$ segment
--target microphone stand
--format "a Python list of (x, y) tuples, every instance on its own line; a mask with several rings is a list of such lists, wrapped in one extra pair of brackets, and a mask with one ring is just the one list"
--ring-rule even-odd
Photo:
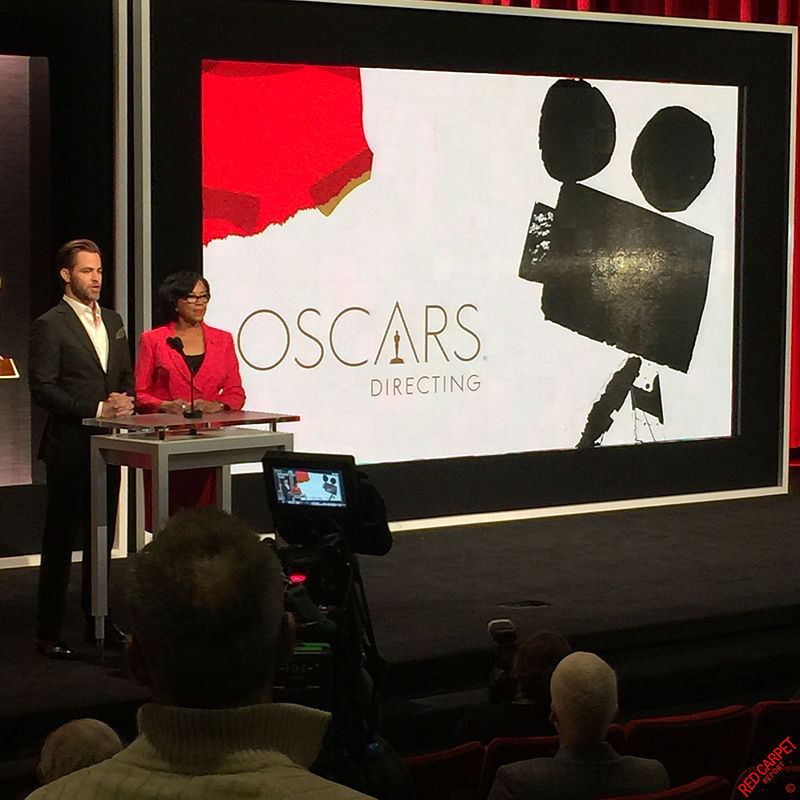
[[(189, 368), (190, 376), (190, 409), (182, 411), (185, 419), (198, 419), (202, 418), (202, 411), (194, 408), (194, 377), (193, 372)], [(175, 337), (168, 337), (166, 340), (167, 345), (181, 355), (185, 361), (184, 345), (182, 339)]]

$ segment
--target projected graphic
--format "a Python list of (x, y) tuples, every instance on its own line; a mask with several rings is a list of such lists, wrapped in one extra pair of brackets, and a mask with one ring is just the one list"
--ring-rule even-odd
[(303, 418), (293, 430), (297, 449), (354, 453), (359, 462), (386, 462), (731, 436), (734, 333), (734, 262), (738, 89), (734, 87), (491, 74), (206, 62), (202, 88), (204, 233), (204, 271), (215, 291), (208, 322), (235, 332), (249, 408), (290, 410)]
[(277, 496), (280, 503), (288, 505), (302, 505), (342, 507), (346, 505), (343, 486), (343, 477), (340, 471), (327, 471), (305, 470), (274, 467), (273, 472)]
[[(563, 182), (555, 210), (538, 202), (534, 207), (519, 277), (543, 283), (541, 306), (544, 317), (589, 338), (634, 353), (614, 375), (589, 413), (578, 447), (598, 446), (630, 392), (633, 409), (643, 413), (647, 432), (656, 440), (656, 425), (665, 423), (658, 373), (651, 375), (643, 387), (635, 386), (644, 359), (688, 373), (707, 293), (713, 238), (685, 224), (577, 183), (600, 172), (608, 163), (615, 147), (615, 115), (600, 91), (583, 80), (559, 80), (548, 91), (541, 112), (539, 139), (544, 167), (553, 178)], [(646, 200), (660, 211), (684, 211), (706, 186), (714, 171), (714, 138), (708, 123), (684, 107), (674, 106), (658, 110), (636, 139), (631, 159), (633, 177)]]
[(204, 242), (231, 234), (253, 235), (276, 223), (283, 223), (302, 209), (316, 208), (328, 216), (348, 192), (369, 178), (372, 156), (363, 134), (359, 70), (352, 68), (322, 68), (285, 65), (205, 61), (203, 67), (204, 115), (203, 138), (204, 155), (203, 174)]

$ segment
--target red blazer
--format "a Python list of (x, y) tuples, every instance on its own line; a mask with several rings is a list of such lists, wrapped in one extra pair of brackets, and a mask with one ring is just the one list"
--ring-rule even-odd
[[(140, 413), (156, 413), (162, 402), (179, 398), (189, 401), (190, 397), (190, 371), (182, 355), (168, 346), (165, 339), (175, 336), (175, 323), (171, 323), (145, 332), (141, 335), (135, 369), (136, 410)], [(221, 402), (231, 409), (238, 410), (244, 406), (245, 394), (241, 382), (238, 363), (231, 334), (202, 323), (205, 345), (205, 357), (194, 379), (195, 398)]]

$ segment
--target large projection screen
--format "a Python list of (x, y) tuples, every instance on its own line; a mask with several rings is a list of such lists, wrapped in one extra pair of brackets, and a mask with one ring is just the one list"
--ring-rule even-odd
[(297, 450), (353, 453), (383, 492), (395, 520), (771, 493), (786, 490), (786, 413), (787, 293), (795, 29), (473, 7), (453, 4), (380, 5), (307, 2), (192, 2), (196, 25), (186, 30), (187, 2), (162, 0), (151, 5), (152, 155), (152, 259), (154, 283), (176, 268), (199, 268), (212, 285), (207, 322), (234, 333), (250, 408), (301, 414), (294, 431)]

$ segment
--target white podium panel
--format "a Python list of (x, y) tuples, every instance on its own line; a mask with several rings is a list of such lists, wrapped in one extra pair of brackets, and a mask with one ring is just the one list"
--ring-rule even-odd
[[(170, 471), (200, 468), (214, 468), (216, 472), (218, 506), (227, 512), (231, 511), (231, 464), (259, 462), (269, 449), (293, 449), (293, 434), (275, 430), (276, 422), (293, 421), (298, 417), (251, 412), (230, 412), (226, 414), (209, 414), (202, 420), (186, 420), (179, 416), (165, 415), (134, 416), (109, 420), (85, 420), (83, 424), (124, 429), (129, 432), (95, 435), (91, 437), (92, 579), (92, 612), (95, 619), (95, 635), (100, 646), (104, 638), (104, 624), (108, 611), (108, 565), (106, 557), (108, 538), (106, 488), (106, 466), (111, 465), (152, 470), (152, 491), (151, 506), (153, 531), (161, 530), (168, 517), (169, 499), (169, 475)], [(232, 426), (244, 423), (270, 423), (271, 430), (266, 431)], [(143, 546), (142, 526), (137, 525), (136, 548)]]

